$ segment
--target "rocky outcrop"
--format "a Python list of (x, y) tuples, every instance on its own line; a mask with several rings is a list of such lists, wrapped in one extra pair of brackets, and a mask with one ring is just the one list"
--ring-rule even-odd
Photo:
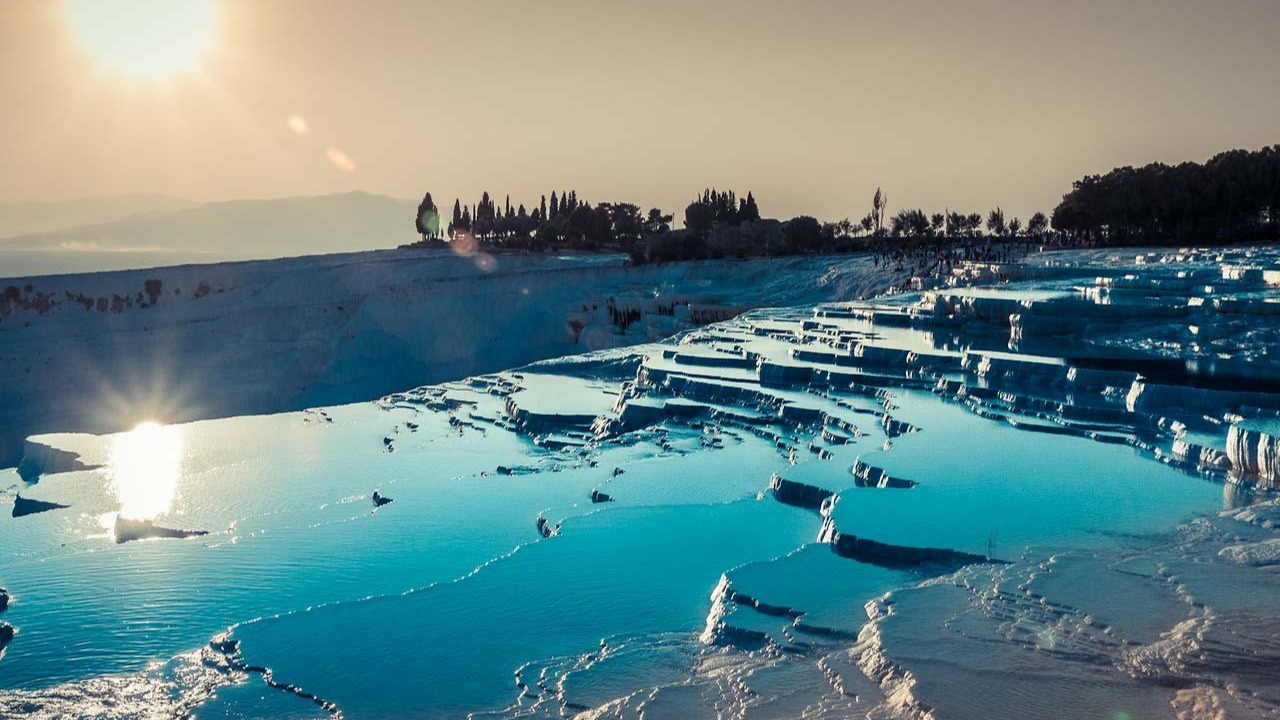
[(1237, 471), (1262, 478), (1269, 483), (1280, 482), (1280, 421), (1272, 420), (1242, 420), (1232, 425), (1228, 434), (1226, 451), (1232, 466)]
[[(729, 645), (754, 648), (769, 646), (773, 642), (766, 633), (758, 630), (741, 628), (726, 622), (735, 604), (743, 604), (756, 606), (753, 599), (742, 596), (734, 590), (728, 577), (722, 574), (720, 580), (710, 596), (711, 606), (704, 629), (698, 639), (706, 645)], [(769, 614), (780, 615), (788, 613), (778, 612)], [(787, 616), (795, 618), (798, 614)]]
[(810, 382), (812, 375), (812, 368), (805, 365), (791, 365), (765, 361), (761, 361), (757, 368), (759, 382), (761, 386), (770, 387), (783, 387), (806, 384)]
[(835, 552), (843, 557), (881, 565), (898, 566), (910, 566), (931, 563), (950, 565), (963, 565), (976, 562), (985, 562), (988, 558), (945, 548), (921, 548), (889, 544), (847, 534), (837, 534), (831, 544)]
[(1066, 383), (1068, 369), (1065, 365), (1052, 363), (1008, 358), (973, 352), (968, 352), (962, 357), (961, 365), (967, 371), (989, 382), (998, 382), (1006, 384), (1039, 384), (1061, 385)]
[(774, 473), (770, 480), (769, 490), (775, 499), (785, 504), (816, 510), (820, 508), (823, 502), (833, 495), (831, 491), (810, 485), (785, 479)]
[(70, 506), (53, 502), (31, 499), (18, 494), (15, 498), (12, 512), (12, 516), (16, 518), (58, 509), (63, 509)]
[(207, 535), (208, 531), (175, 529), (158, 526), (149, 520), (139, 520), (117, 517), (114, 528), (115, 543), (120, 544), (136, 540), (159, 538), (169, 538), (182, 539)]
[(935, 564), (958, 566), (981, 562), (990, 562), (990, 558), (946, 548), (912, 547), (885, 543), (840, 532), (836, 527), (833, 518), (828, 516), (824, 521), (818, 540), (828, 544), (839, 556), (879, 565), (895, 567)]
[(34, 439), (28, 438), (24, 443), (23, 456), (18, 466), (18, 473), (23, 480), (29, 483), (35, 483), (41, 475), (92, 469), (92, 466), (84, 464), (77, 453), (57, 448)]
[(799, 424), (805, 424), (816, 423), (820, 421), (824, 418), (824, 413), (819, 409), (815, 407), (793, 403), (786, 403), (781, 408), (779, 414), (782, 419)]
[(519, 404), (515, 396), (509, 396), (506, 401), (506, 413), (519, 429), (530, 435), (570, 429), (585, 429), (592, 428), (598, 414), (541, 412), (532, 410)]
[(735, 355), (721, 352), (710, 354), (703, 354), (683, 351), (679, 348), (662, 350), (661, 356), (678, 364), (705, 367), (711, 367), (732, 368), (750, 370), (756, 368), (756, 362), (755, 358), (739, 354)]
[(664, 409), (662, 405), (643, 399), (627, 400), (623, 405), (614, 423), (615, 427), (608, 428), (606, 432), (618, 432), (634, 430), (657, 423), (664, 417)]
[(907, 422), (896, 420), (886, 413), (882, 416), (881, 424), (886, 435), (890, 438), (895, 438), (905, 434), (917, 431), (917, 428)]
[[(4, 654), (8, 644), (13, 638), (16, 632), (12, 625), (0, 621), (0, 659)], [(8, 608), (10, 598), (7, 589), (0, 587), (0, 613)]]
[(1225, 453), (1221, 450), (1189, 442), (1180, 438), (1173, 442), (1172, 449), (1173, 455), (1179, 459), (1201, 467), (1208, 467), (1228, 470), (1231, 466), (1231, 462)]
[(553, 537), (559, 534), (560, 528), (560, 524), (551, 525), (544, 516), (539, 516), (536, 521), (535, 525), (540, 535), (544, 538), (548, 538)]
[(910, 670), (890, 660), (886, 653), (880, 621), (889, 616), (892, 611), (892, 605), (884, 599), (869, 601), (865, 607), (870, 621), (859, 631), (857, 643), (848, 651), (849, 657), (868, 679), (878, 685), (885, 698), (884, 702), (890, 717), (907, 718), (911, 720), (932, 720), (935, 716), (932, 708), (918, 699), (915, 694), (916, 678)]
[(893, 488), (910, 489), (918, 484), (914, 481), (890, 476), (881, 468), (870, 465), (860, 459), (855, 462), (852, 471), (857, 487), (886, 488)]
[(1101, 391), (1110, 387), (1127, 388), (1138, 378), (1138, 374), (1132, 371), (1086, 368), (1071, 366), (1067, 372), (1067, 382), (1076, 389)]
[(1223, 265), (1221, 268), (1221, 275), (1224, 280), (1247, 282), (1248, 283), (1262, 283), (1264, 280), (1264, 268), (1260, 267), (1240, 265)]
[(948, 318), (965, 321), (973, 320), (1007, 326), (1011, 315), (1023, 309), (1022, 302), (1014, 298), (982, 297), (948, 293), (932, 293), (927, 293), (919, 305), (919, 309), (936, 319), (944, 319)]

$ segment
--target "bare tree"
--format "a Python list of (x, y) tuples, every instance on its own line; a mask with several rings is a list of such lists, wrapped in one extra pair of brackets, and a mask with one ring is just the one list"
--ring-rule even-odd
[(884, 227), (885, 213), (887, 205), (887, 197), (878, 186), (873, 199), (873, 203), (872, 218), (875, 225), (877, 235), (883, 235)]

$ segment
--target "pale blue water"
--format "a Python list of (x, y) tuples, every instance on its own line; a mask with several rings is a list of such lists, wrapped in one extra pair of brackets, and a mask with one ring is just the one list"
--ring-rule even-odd
[[(1004, 559), (1110, 548), (1171, 532), (1184, 521), (1222, 508), (1222, 486), (1153, 459), (1150, 453), (1074, 435), (1034, 432), (976, 414), (952, 397), (883, 381), (884, 399), (858, 390), (809, 386), (761, 387), (750, 368), (714, 365), (715, 350), (699, 350), (700, 364), (662, 358), (662, 345), (640, 349), (652, 371), (707, 385), (681, 391), (659, 384), (644, 391), (653, 410), (667, 402), (667, 417), (631, 431), (596, 438), (588, 421), (557, 425), (557, 417), (614, 417), (614, 403), (630, 390), (634, 365), (610, 372), (552, 365), (478, 384), (460, 383), (383, 402), (276, 416), (209, 421), (182, 426), (135, 461), (161, 479), (139, 490), (115, 486), (128, 462), (120, 437), (81, 438), (108, 467), (43, 477), (23, 495), (72, 505), (67, 509), (0, 521), (0, 581), (14, 596), (2, 618), (20, 630), (0, 662), (0, 691), (32, 691), (94, 678), (141, 673), (142, 682), (158, 682), (156, 663), (200, 648), (228, 628), (245, 664), (270, 668), (275, 680), (317, 695), (350, 718), (465, 717), (469, 713), (574, 712), (638, 694), (656, 704), (694, 702), (688, 681), (715, 662), (757, 663), (732, 677), (748, 685), (757, 676), (767, 701), (791, 708), (786, 659), (827, 643), (850, 643), (867, 622), (866, 602), (947, 571), (939, 568), (888, 567), (841, 557), (817, 540), (823, 518), (816, 509), (782, 504), (766, 491), (773, 474), (840, 493), (830, 515), (839, 530), (897, 546), (946, 548)], [(197, 698), (181, 679), (166, 689), (173, 698), (188, 697), (196, 718), (318, 716), (326, 712), (306, 699), (264, 685), (257, 674), (228, 673)], [(800, 335), (779, 332), (798, 323), (764, 316), (721, 325), (707, 345), (734, 359), (742, 348), (783, 363)], [(700, 636), (717, 614), (712, 594), (723, 579), (736, 592), (792, 613), (784, 616), (729, 602), (724, 625), (758, 634), (776, 649), (743, 655)], [(151, 516), (159, 526), (211, 531), (202, 538), (113, 543), (109, 516), (137, 492), (160, 508)], [(910, 489), (858, 488), (850, 469), (858, 459), (920, 484)], [(780, 405), (848, 423), (849, 444), (821, 439), (821, 423), (777, 417)], [(507, 421), (507, 398), (544, 425), (518, 431)], [(886, 347), (934, 348), (899, 328)], [(885, 433), (883, 399), (893, 419), (913, 425), (917, 432)], [(369, 497), (375, 488), (394, 501), (374, 511)], [(556, 533), (543, 538), (534, 523), (541, 516)], [(173, 455), (175, 468), (155, 470), (156, 459)], [(592, 504), (593, 489), (612, 495), (612, 502)], [(1060, 297), (1048, 289), (1027, 298)]]
[(865, 461), (883, 468), (892, 476), (916, 480), (920, 483), (908, 493), (870, 490), (843, 494), (832, 515), (838, 527), (894, 544), (948, 548), (987, 556), (989, 539), (995, 543), (995, 557), (1014, 560), (1028, 544), (1051, 549), (1082, 548), (1114, 543), (1117, 537), (1147, 534), (1203, 512), (1206, 495), (1221, 499), (1221, 490), (1202, 482), (1189, 482), (1124, 445), (1105, 445), (1080, 437), (1049, 437), (995, 422), (972, 423), (962, 406), (937, 402), (916, 392), (904, 395), (894, 417), (927, 429), (898, 438), (892, 451), (872, 451), (862, 456)]

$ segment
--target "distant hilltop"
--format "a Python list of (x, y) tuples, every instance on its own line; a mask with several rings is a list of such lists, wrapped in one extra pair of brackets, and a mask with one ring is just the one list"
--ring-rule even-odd
[[(0, 266), (15, 271), (0, 273), (9, 276), (140, 268), (189, 263), (246, 260), (392, 248), (403, 242), (410, 232), (404, 219), (413, 213), (414, 202), (360, 191), (342, 194), (261, 200), (239, 200), (182, 206), (183, 201), (170, 199), (177, 209), (154, 209), (101, 222), (0, 239)], [(75, 216), (72, 204), (56, 204)], [(127, 205), (116, 202), (117, 211)]]
[(193, 200), (163, 195), (132, 194), (124, 195), (80, 198), (69, 200), (0, 204), (0, 238), (51, 232), (82, 226), (111, 222), (133, 215), (156, 212), (166, 212), (194, 207), (201, 203)]

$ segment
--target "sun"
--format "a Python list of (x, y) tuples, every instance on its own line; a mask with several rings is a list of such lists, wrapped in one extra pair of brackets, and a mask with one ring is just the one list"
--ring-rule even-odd
[(170, 511), (181, 476), (183, 453), (183, 435), (181, 426), (163, 425), (152, 422), (143, 422), (131, 431), (114, 435), (106, 471), (120, 504), (119, 515), (128, 519), (143, 520), (151, 519)]
[(67, 15), (79, 42), (104, 72), (116, 73), (137, 80), (166, 80), (194, 69), (213, 44), (216, 14), (213, 0), (67, 0)]

